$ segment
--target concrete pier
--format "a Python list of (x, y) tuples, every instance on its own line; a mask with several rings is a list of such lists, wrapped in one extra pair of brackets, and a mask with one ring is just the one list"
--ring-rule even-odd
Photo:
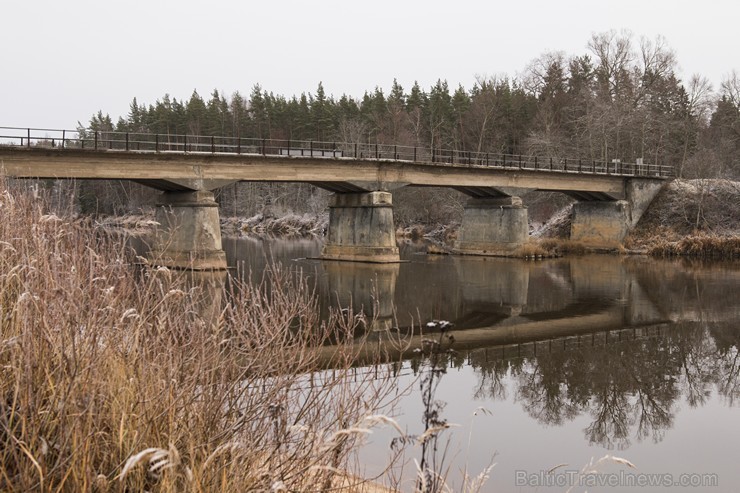
[(600, 201), (578, 202), (573, 205), (570, 240), (578, 241), (591, 248), (617, 248), (625, 238), (630, 228), (630, 207), (628, 202), (624, 200), (618, 201)]
[(384, 263), (399, 262), (400, 258), (396, 240), (392, 209), (392, 197), (390, 192), (376, 192), (336, 194), (331, 197), (329, 225), (327, 239), (321, 255), (322, 259)]
[(528, 241), (528, 217), (526, 208), (519, 197), (493, 197), (491, 198), (475, 198), (468, 201), (464, 208), (463, 218), (459, 236), (454, 249), (455, 253), (474, 255), (501, 256), (509, 256)]
[(150, 255), (151, 262), (157, 265), (178, 269), (203, 270), (223, 270), (227, 268), (226, 255), (222, 248), (222, 244), (218, 206), (211, 191), (193, 191), (191, 192), (164, 192), (157, 208), (156, 219), (159, 224)]

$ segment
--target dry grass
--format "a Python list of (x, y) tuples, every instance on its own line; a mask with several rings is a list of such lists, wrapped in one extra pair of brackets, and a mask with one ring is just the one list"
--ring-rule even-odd
[(687, 256), (709, 258), (740, 258), (740, 236), (721, 236), (704, 233), (696, 233), (679, 239), (672, 239), (657, 237), (651, 242), (647, 244), (647, 251), (650, 255), (666, 257), (675, 256)]
[[(72, 221), (49, 214), (42, 198), (8, 189), (0, 182), (0, 478), (0, 492), (41, 492), (138, 491), (167, 492), (320, 491), (337, 484), (337, 471), (342, 471), (362, 435), (363, 416), (375, 415), (387, 399), (391, 381), (354, 375), (347, 360), (341, 371), (315, 372), (318, 347), (329, 337), (340, 341), (351, 326), (338, 319), (321, 323), (315, 300), (301, 279), (275, 268), (271, 281), (255, 286), (234, 282), (223, 304), (206, 284), (165, 269), (146, 268), (138, 275), (131, 266), (133, 259), (123, 240), (95, 229), (88, 220)], [(345, 492), (354, 490), (344, 477), (341, 483)]]

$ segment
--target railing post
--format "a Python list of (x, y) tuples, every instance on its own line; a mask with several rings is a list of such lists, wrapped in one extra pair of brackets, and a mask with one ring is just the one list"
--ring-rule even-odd
[(397, 145), (394, 145), (394, 160), (398, 160)]
[(62, 149), (66, 148), (65, 147), (66, 141), (66, 130), (62, 130)]
[(356, 141), (354, 144), (354, 158), (357, 159), (358, 159), (358, 144)]
[(486, 166), (489, 166), (489, 152), (486, 152), (485, 162)]
[(310, 151), (310, 157), (313, 157), (313, 143), (312, 139), (309, 143)]
[(29, 127), (27, 130), (27, 145), (30, 149), (31, 145), (31, 132)]
[(211, 138), (211, 150), (212, 154), (215, 154), (215, 136), (212, 135)]
[(237, 154), (241, 155), (241, 137), (237, 137)]
[(432, 147), (432, 163), (436, 162), (435, 161), (435, 153), (436, 155), (435, 149), (436, 148)]
[(417, 160), (417, 148), (415, 145), (414, 148), (413, 161), (416, 162)]
[(551, 172), (553, 169), (553, 160), (551, 156), (549, 159), (549, 168)]
[(379, 145), (377, 142), (375, 145), (375, 159), (378, 160), (379, 158)]
[(538, 168), (538, 158), (536, 155), (534, 158), (535, 170), (539, 169)]

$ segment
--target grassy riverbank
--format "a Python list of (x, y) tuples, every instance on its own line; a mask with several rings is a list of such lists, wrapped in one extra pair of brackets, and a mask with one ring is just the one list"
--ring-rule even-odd
[(658, 256), (686, 256), (720, 258), (740, 258), (740, 182), (727, 180), (675, 180), (667, 185), (658, 195), (625, 241), (625, 247), (631, 251)]
[(314, 298), (300, 279), (276, 268), (262, 285), (234, 284), (222, 301), (219, 276), (197, 279), (161, 268), (145, 267), (139, 273), (131, 266), (135, 259), (123, 240), (98, 229), (88, 220), (71, 220), (48, 213), (44, 200), (29, 193), (10, 191), (0, 182), (0, 478), (0, 492), (55, 491), (144, 491), (171, 492), (318, 491), (342, 484), (341, 491), (361, 491), (363, 482), (346, 473), (363, 430), (379, 422), (375, 416), (391, 399), (392, 380), (365, 377), (339, 362), (340, 371), (316, 372), (317, 347), (328, 338), (341, 340), (352, 324), (337, 318), (321, 323)]

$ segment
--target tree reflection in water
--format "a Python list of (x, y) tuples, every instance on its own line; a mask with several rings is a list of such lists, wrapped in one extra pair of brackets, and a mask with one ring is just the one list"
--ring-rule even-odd
[[(690, 407), (704, 405), (714, 388), (731, 407), (739, 394), (740, 357), (738, 350), (738, 329), (731, 323), (682, 322), (676, 324), (656, 326), (649, 329), (605, 332), (563, 340), (509, 347), (509, 356), (492, 357), (490, 349), (472, 350), (467, 360), (479, 377), (474, 397), (504, 400), (507, 396), (504, 382), (509, 375), (515, 384), (515, 398), (532, 418), (545, 425), (557, 426), (582, 415), (589, 415), (592, 421), (583, 431), (588, 442), (610, 448), (624, 449), (630, 445), (631, 439), (661, 441), (666, 431), (672, 427), (677, 404), (682, 395)], [(529, 356), (517, 357), (523, 347), (528, 348)]]

